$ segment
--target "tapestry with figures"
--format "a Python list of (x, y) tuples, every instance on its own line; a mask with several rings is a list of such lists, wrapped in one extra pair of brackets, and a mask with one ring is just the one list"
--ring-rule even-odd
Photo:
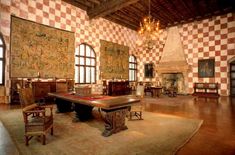
[(101, 61), (100, 59), (101, 65), (101, 75), (103, 79), (128, 79), (129, 67), (129, 47), (115, 43), (109, 42), (108, 41), (100, 40), (101, 45), (100, 49)]
[(31, 78), (39, 76), (43, 78), (51, 78), (49, 77), (58, 78), (74, 78), (74, 60), (75, 42), (74, 33), (67, 31), (47, 26), (30, 21), (13, 16), (11, 18), (11, 56), (10, 69), (11, 77), (31, 77)]

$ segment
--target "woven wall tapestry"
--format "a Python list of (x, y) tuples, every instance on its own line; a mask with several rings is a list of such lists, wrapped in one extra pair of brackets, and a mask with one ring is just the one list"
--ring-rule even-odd
[(61, 78), (74, 78), (74, 61), (75, 41), (74, 34), (75, 33), (54, 28), (33, 22), (13, 16), (11, 18), (11, 63), (10, 72), (11, 77), (38, 77), (39, 73), (41, 78), (46, 78), (52, 77)]
[(110, 42), (102, 40), (100, 40), (101, 45), (100, 50), (101, 58), (101, 77), (104, 79), (115, 79), (113, 78), (120, 79), (128, 79), (129, 67), (129, 47), (115, 43)]

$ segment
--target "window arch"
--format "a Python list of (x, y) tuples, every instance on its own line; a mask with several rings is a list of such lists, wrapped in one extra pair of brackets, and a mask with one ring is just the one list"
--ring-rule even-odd
[(137, 64), (136, 57), (134, 55), (130, 55), (129, 58), (129, 81), (137, 81)]
[(5, 43), (3, 37), (3, 36), (0, 32), (0, 85), (4, 85), (5, 81), (4, 83), (5, 80), (4, 78), (5, 72)]
[(85, 84), (96, 83), (96, 56), (94, 51), (92, 47), (86, 44), (82, 43), (76, 51), (75, 54), (75, 83)]

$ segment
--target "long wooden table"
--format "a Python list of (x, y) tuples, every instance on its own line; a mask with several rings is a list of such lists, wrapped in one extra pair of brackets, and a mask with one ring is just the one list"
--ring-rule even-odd
[(48, 95), (53, 97), (56, 99), (57, 109), (60, 112), (64, 112), (71, 111), (71, 103), (74, 103), (74, 109), (76, 113), (76, 120), (83, 121), (85, 121), (92, 117), (92, 109), (95, 107), (101, 108), (101, 110), (105, 112), (104, 121), (105, 126), (105, 130), (103, 131), (102, 135), (106, 137), (111, 135), (114, 133), (127, 129), (127, 127), (125, 124), (125, 119), (127, 112), (131, 105), (140, 102), (140, 99), (139, 99), (134, 96), (130, 96), (130, 95), (114, 97), (108, 96), (95, 95), (87, 96), (79, 96), (73, 93), (48, 93)]

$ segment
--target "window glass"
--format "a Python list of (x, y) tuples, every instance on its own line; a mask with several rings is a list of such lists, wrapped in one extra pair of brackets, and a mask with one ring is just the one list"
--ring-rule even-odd
[(86, 50), (86, 56), (90, 57), (91, 56), (91, 52), (90, 47), (87, 47)]
[[(0, 61), (0, 73), (3, 73), (3, 61)], [(0, 82), (2, 85), (3, 81), (3, 76), (0, 76)]]
[(79, 54), (80, 56), (84, 56), (85, 52), (85, 48), (83, 44), (81, 44), (80, 47)]
[(79, 59), (76, 55), (75, 60), (75, 64), (78, 64), (79, 63)]
[(234, 78), (235, 78), (235, 73), (231, 73), (231, 77)]
[(79, 51), (75, 51), (75, 82), (78, 83), (91, 83), (91, 79), (94, 84), (96, 81), (95, 73), (96, 71), (96, 58), (95, 53), (91, 46), (85, 44), (81, 44), (78, 49), (79, 49)]
[(90, 65), (91, 64), (90, 60), (91, 62), (90, 58), (86, 58), (86, 65)]
[(91, 75), (92, 83), (95, 83), (95, 68), (93, 67), (91, 68), (91, 72), (92, 74)]
[(78, 80), (79, 71), (78, 73), (78, 67), (75, 67), (75, 83), (76, 83), (80, 82)]
[(95, 59), (91, 59), (91, 65), (94, 66), (95, 66)]
[(5, 62), (4, 57), (5, 50), (5, 46), (2, 34), (0, 32), (0, 85), (3, 85), (4, 83), (4, 70), (5, 72), (4, 66)]
[(3, 47), (0, 47), (0, 58), (3, 58)]
[(84, 65), (85, 64), (84, 57), (80, 57), (80, 65)]
[(234, 71), (235, 71), (235, 66), (233, 64), (231, 70)]
[(75, 53), (75, 55), (79, 55), (79, 50), (80, 49), (76, 48)]
[(130, 56), (129, 57), (129, 81), (137, 81), (137, 76), (136, 78), (137, 74), (137, 65), (136, 58), (132, 55)]
[(91, 49), (91, 57), (95, 57), (94, 51)]
[(85, 82), (84, 75), (85, 75), (84, 72), (84, 68), (85, 67), (81, 66), (79, 68), (80, 73), (79, 71), (79, 81), (80, 83), (84, 83)]
[(90, 67), (86, 67), (86, 83), (90, 83), (91, 75)]

